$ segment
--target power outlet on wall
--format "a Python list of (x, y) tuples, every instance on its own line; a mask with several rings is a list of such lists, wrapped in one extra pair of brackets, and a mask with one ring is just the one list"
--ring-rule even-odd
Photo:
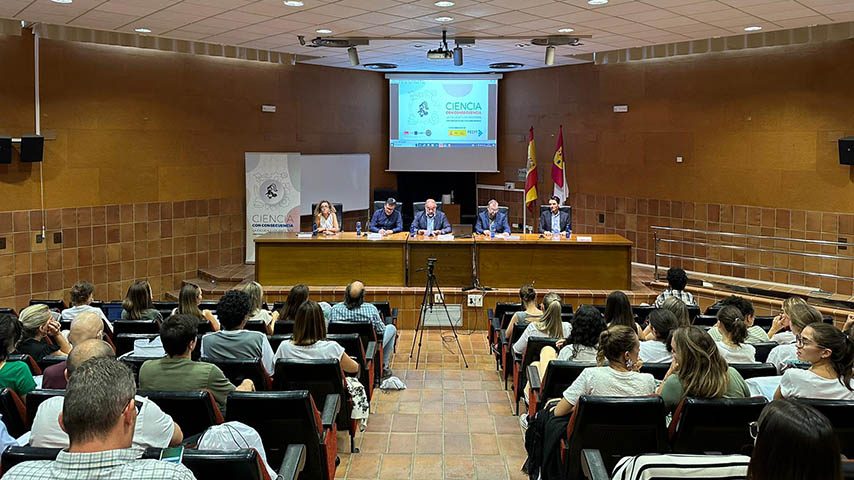
[(479, 294), (469, 294), (467, 297), (467, 306), (472, 307), (483, 307), (483, 295)]
[(434, 293), (434, 303), (444, 304), (444, 302), (443, 295), (440, 293)]

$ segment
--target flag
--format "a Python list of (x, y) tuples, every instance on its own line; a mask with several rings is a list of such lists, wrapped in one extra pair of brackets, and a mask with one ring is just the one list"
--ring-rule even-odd
[(554, 155), (551, 175), (554, 183), (553, 195), (559, 198), (561, 204), (564, 204), (567, 198), (568, 187), (566, 180), (565, 171), (564, 152), (562, 134), (562, 126), (560, 126), (556, 150)]
[(533, 126), (531, 126), (530, 131), (527, 155), (527, 170), (525, 190), (525, 202), (530, 212), (533, 212), (538, 198), (537, 188), (538, 178), (537, 168), (535, 156), (535, 148), (534, 141)]

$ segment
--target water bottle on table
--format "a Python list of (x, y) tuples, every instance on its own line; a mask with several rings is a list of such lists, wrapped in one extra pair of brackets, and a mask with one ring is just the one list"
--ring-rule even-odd
[(362, 222), (358, 221), (356, 223), (356, 230), (357, 236), (361, 236), (362, 234), (362, 228), (361, 223)]

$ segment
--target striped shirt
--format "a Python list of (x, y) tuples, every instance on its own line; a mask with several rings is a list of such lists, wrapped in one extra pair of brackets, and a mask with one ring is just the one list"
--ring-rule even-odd
[(664, 301), (668, 298), (673, 297), (677, 298), (683, 302), (687, 306), (696, 306), (697, 304), (692, 294), (689, 292), (682, 290), (666, 289), (657, 297), (654, 303), (654, 307), (659, 308), (663, 305)]
[(612, 480), (641, 480), (691, 478), (708, 480), (721, 479), (746, 479), (750, 457), (742, 455), (674, 455), (647, 454), (633, 457), (625, 457), (619, 461), (615, 468)]
[(134, 480), (195, 480), (193, 473), (185, 466), (152, 459), (140, 459), (143, 453), (141, 449), (128, 448), (89, 453), (70, 453), (63, 450), (58, 453), (55, 461), (30, 461), (21, 463), (13, 467), (3, 476), (4, 480), (46, 480), (50, 479), (71, 480), (99, 479)]
[(385, 324), (376, 306), (370, 303), (363, 303), (358, 307), (350, 310), (343, 302), (337, 304), (330, 309), (329, 318), (329, 322), (369, 322), (373, 323), (378, 336), (383, 336), (385, 329)]

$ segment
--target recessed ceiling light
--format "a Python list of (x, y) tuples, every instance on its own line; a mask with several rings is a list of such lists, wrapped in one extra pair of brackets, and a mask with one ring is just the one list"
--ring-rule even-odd
[(294, 7), (300, 7), (304, 5), (304, 2), (297, 0), (286, 0), (283, 2), (285, 6)]
[(433, 4), (438, 7), (450, 7), (455, 5), (455, 2), (451, 1), (437, 1)]
[(147, 28), (135, 28), (135, 32), (140, 33), (151, 33), (151, 30)]
[(316, 33), (323, 34), (329, 34), (333, 33), (332, 30), (326, 29), (318, 29), (317, 28)]
[(495, 69), (514, 69), (523, 67), (524, 65), (520, 63), (514, 62), (499, 62), (497, 63), (493, 63), (489, 65), (490, 68)]
[(367, 64), (363, 64), (364, 68), (376, 70), (383, 70), (396, 69), (398, 64), (388, 63), (369, 63)]
[(414, 44), (413, 47), (416, 48), (421, 48), (424, 46), (421, 44)]
[(454, 20), (453, 17), (447, 16), (439, 16), (441, 17), (436, 17), (435, 20), (439, 22), (449, 22)]
[(63, 4), (71, 4), (73, 0), (50, 0), (54, 3)]
[(557, 30), (560, 33), (570, 33), (574, 31), (574, 29), (572, 28), (562, 28)]
[(588, 2), (587, 3), (591, 5), (603, 5), (608, 3), (608, 0), (588, 0)]
[(753, 31), (758, 31), (762, 29), (762, 27), (760, 26), (748, 26), (744, 28), (744, 31), (752, 32)]

